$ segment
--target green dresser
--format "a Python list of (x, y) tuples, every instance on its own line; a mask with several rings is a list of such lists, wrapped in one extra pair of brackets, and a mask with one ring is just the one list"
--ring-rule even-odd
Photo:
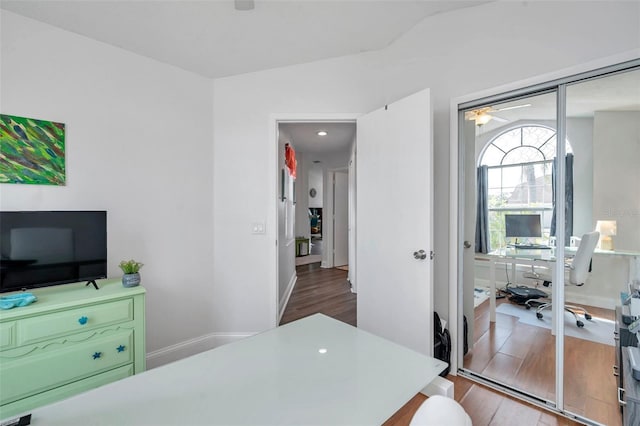
[(140, 372), (145, 371), (145, 291), (143, 287), (124, 288), (119, 280), (98, 280), (99, 291), (82, 283), (68, 284), (29, 291), (37, 296), (38, 300), (29, 306), (0, 311), (0, 420)]

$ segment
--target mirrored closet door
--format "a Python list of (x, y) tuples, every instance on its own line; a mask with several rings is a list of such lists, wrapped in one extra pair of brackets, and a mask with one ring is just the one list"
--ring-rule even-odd
[(459, 105), (458, 249), (458, 314), (462, 337), (457, 359), (460, 373), (497, 389), (591, 424), (622, 424), (617, 395), (618, 382), (613, 371), (620, 355), (614, 336), (615, 307), (621, 304), (620, 293), (632, 290), (634, 279), (640, 286), (640, 193), (637, 189), (640, 176), (640, 60), (601, 70)]
[[(589, 249), (590, 258), (580, 266), (577, 254), (572, 260), (574, 264), (573, 277), (566, 274), (564, 305), (577, 314), (577, 320), (569, 312), (565, 313), (564, 354), (564, 406), (565, 410), (607, 425), (621, 424), (617, 390), (620, 383), (614, 375), (613, 366), (620, 364), (621, 346), (614, 333), (617, 305), (620, 312), (622, 292), (627, 292), (630, 283), (640, 284), (636, 265), (640, 256), (640, 104), (640, 69), (610, 74), (567, 85), (566, 92), (567, 137), (573, 144), (575, 153), (573, 189), (573, 225), (574, 245)], [(594, 231), (598, 232), (593, 253), (585, 241), (585, 235)], [(630, 343), (629, 336), (625, 335), (624, 345)], [(585, 326), (577, 328), (576, 321), (581, 321)]]
[[(545, 400), (555, 401), (555, 341), (548, 327), (540, 327), (532, 305), (526, 304), (525, 287), (529, 282), (522, 275), (532, 270), (530, 266), (518, 264), (508, 256), (518, 251), (524, 254), (526, 249), (515, 249), (515, 245), (548, 246), (553, 212), (552, 172), (557, 143), (556, 106), (556, 91), (478, 106), (462, 111), (464, 146), (465, 195), (464, 204), (464, 275), (463, 302), (468, 332), (468, 350), (462, 364), (466, 370)], [(542, 296), (550, 292), (544, 287), (536, 290)], [(532, 254), (546, 254), (539, 250), (527, 250)]]

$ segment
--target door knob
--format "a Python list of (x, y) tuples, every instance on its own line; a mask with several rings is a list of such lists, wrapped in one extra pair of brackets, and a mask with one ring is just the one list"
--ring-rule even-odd
[(415, 259), (422, 260), (426, 259), (427, 255), (425, 251), (425, 250), (414, 251), (413, 255)]
[(468, 241), (464, 241), (464, 248), (469, 248), (471, 247), (471, 243)]

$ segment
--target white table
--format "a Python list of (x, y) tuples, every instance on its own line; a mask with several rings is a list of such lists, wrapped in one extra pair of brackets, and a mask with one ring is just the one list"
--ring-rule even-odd
[(125, 379), (33, 411), (32, 425), (97, 425), (113, 426), (136, 425), (377, 425), (385, 421), (436, 377), (447, 366), (445, 362), (423, 355), (323, 315), (317, 314), (256, 335)]
[(490, 263), (490, 298), (490, 322), (496, 322), (496, 263), (507, 263), (511, 265), (511, 273), (515, 283), (516, 265), (526, 265), (544, 267), (549, 268), (552, 277), (555, 273), (555, 250), (551, 249), (528, 249), (502, 248), (489, 253), (488, 256)]
[[(516, 271), (516, 265), (528, 265), (550, 268), (550, 275), (554, 277), (556, 261), (554, 248), (548, 249), (528, 249), (502, 248), (488, 253), (488, 258), (490, 262), (490, 322), (496, 322), (496, 299), (495, 295), (496, 281), (496, 263), (507, 263), (511, 265), (511, 274), (515, 283)], [(640, 252), (607, 250), (596, 249), (593, 255), (614, 256), (624, 257), (628, 259), (628, 280), (631, 282), (640, 271), (634, 271), (634, 262), (640, 256)], [(577, 247), (565, 247), (565, 256), (572, 257), (577, 252)]]

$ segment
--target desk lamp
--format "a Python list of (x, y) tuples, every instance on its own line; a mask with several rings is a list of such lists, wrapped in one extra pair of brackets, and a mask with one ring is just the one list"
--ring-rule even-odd
[(617, 231), (617, 222), (614, 220), (598, 220), (596, 226), (596, 231), (600, 232), (600, 237), (597, 248), (604, 250), (614, 250), (613, 241), (611, 237), (616, 235)]

